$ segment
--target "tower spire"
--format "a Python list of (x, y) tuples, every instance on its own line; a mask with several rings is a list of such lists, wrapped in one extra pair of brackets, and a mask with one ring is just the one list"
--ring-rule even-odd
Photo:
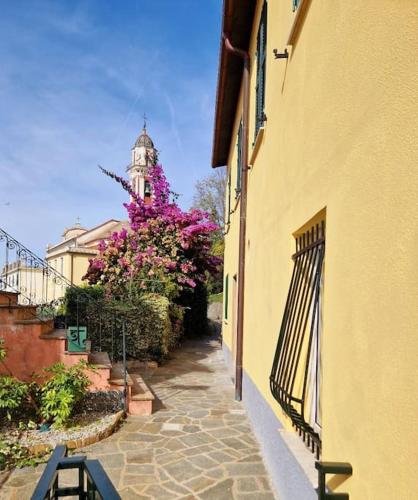
[(132, 189), (133, 187), (134, 192), (144, 199), (145, 203), (151, 203), (151, 189), (149, 177), (150, 175), (150, 171), (157, 157), (157, 151), (152, 140), (149, 136), (146, 129), (147, 125), (147, 117), (145, 113), (143, 115), (143, 129), (141, 133), (138, 137), (132, 149), (132, 160), (127, 169), (129, 173)]

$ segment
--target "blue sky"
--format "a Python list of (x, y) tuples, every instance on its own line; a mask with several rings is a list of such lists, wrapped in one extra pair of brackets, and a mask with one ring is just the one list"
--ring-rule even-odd
[(43, 257), (46, 244), (58, 242), (64, 229), (79, 216), (83, 225), (90, 227), (110, 218), (127, 218), (122, 204), (127, 196), (119, 186), (98, 171), (97, 163), (122, 175), (130, 159), (130, 150), (142, 127), (143, 112), (148, 116), (148, 131), (160, 153), (160, 159), (174, 191), (181, 193), (180, 204), (186, 208), (191, 204), (195, 182), (211, 172), (210, 162), (221, 14), (221, 0), (160, 0), (18, 1), (0, 0), (0, 226)]

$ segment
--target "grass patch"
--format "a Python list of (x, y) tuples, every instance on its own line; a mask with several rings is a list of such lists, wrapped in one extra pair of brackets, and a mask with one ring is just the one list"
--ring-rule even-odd
[(219, 302), (223, 302), (223, 294), (221, 291), (221, 293), (210, 295), (208, 298), (208, 302), (211, 303)]

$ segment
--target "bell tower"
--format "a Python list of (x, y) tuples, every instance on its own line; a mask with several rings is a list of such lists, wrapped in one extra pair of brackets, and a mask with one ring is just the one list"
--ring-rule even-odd
[(131, 164), (126, 168), (129, 175), (133, 191), (143, 199), (146, 204), (151, 203), (151, 185), (149, 177), (151, 167), (154, 165), (157, 158), (157, 151), (152, 141), (147, 132), (146, 125), (146, 119), (144, 115), (144, 123), (142, 131), (131, 150)]

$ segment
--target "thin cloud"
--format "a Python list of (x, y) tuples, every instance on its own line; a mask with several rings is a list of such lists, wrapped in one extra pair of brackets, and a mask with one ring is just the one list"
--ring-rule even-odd
[[(80, 216), (86, 226), (93, 226), (108, 218), (127, 217), (123, 205), (127, 194), (116, 184), (99, 172), (96, 165), (100, 163), (122, 175), (130, 159), (130, 150), (142, 126), (143, 111), (147, 112), (149, 132), (161, 154), (161, 160), (174, 190), (183, 194), (180, 203), (186, 208), (192, 201), (195, 180), (207, 174), (209, 168), (212, 127), (211, 109), (213, 105), (218, 46), (218, 27), (204, 31), (209, 19), (217, 19), (219, 7), (207, 4), (195, 20), (196, 28), (190, 29), (187, 41), (177, 35), (188, 23), (184, 5), (170, 12), (168, 2), (164, 17), (152, 1), (144, 1), (140, 10), (134, 2), (106, 4), (96, 0), (89, 2), (45, 2), (10, 2), (3, 6), (0, 24), (0, 156), (0, 226), (44, 256), (45, 244), (59, 241), (63, 229)], [(194, 38), (206, 46), (204, 52), (190, 50), (194, 45)]]

